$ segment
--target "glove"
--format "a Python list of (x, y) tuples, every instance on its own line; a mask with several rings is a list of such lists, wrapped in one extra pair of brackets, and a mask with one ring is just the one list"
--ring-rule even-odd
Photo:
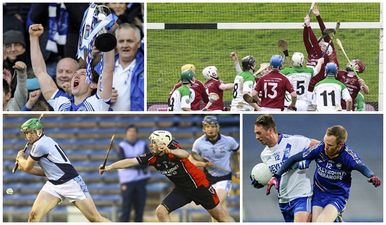
[(278, 192), (279, 186), (279, 182), (280, 184), (279, 178), (278, 178), (274, 175), (269, 181), (267, 185), (266, 191), (266, 195), (269, 195), (270, 193), (270, 189), (273, 187), (271, 186), (275, 186), (275, 187)]
[(303, 160), (299, 162), (298, 161), (297, 168), (301, 170), (308, 169), (311, 162), (310, 160)]
[(376, 176), (375, 175), (371, 176), (368, 180), (368, 182), (373, 184), (375, 188), (376, 187), (377, 187), (381, 185), (381, 180)]
[(265, 186), (259, 183), (259, 182), (252, 178), (251, 174), (250, 177), (250, 178), (252, 182), (251, 183), (251, 184), (254, 188), (259, 189), (264, 187)]

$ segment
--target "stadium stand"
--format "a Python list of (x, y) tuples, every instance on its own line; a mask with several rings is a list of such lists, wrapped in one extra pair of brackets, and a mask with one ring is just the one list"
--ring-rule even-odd
[[(62, 147), (74, 166), (84, 179), (99, 211), (113, 221), (117, 221), (121, 202), (120, 189), (117, 171), (100, 176), (97, 169), (104, 159), (112, 133), (116, 135), (113, 150), (117, 145), (124, 137), (125, 129), (129, 124), (135, 123), (139, 128), (139, 137), (146, 140), (150, 133), (157, 129), (165, 129), (171, 131), (175, 139), (181, 143), (185, 149), (190, 150), (194, 140), (202, 134), (201, 122), (203, 115), (124, 115), (96, 114), (90, 115), (66, 114), (64, 115), (45, 115), (42, 120), (46, 134), (55, 139)], [(26, 221), (30, 210), (37, 194), (45, 182), (44, 178), (35, 176), (18, 171), (14, 174), (11, 173), (17, 150), (25, 146), (25, 140), (19, 129), (21, 124), (34, 115), (4, 115), (3, 146), (3, 222), (17, 222)], [(172, 183), (168, 181), (166, 177), (152, 169), (152, 176), (146, 188), (148, 193), (145, 209), (144, 222), (156, 221), (155, 208), (172, 187)], [(64, 202), (50, 212), (44, 221), (49, 222), (64, 222), (84, 220), (80, 213), (69, 202)], [(189, 205), (173, 213), (172, 219), (176, 221), (210, 221), (209, 214), (200, 207)], [(240, 137), (239, 130), (239, 115), (218, 115), (222, 133), (233, 137), (239, 142)], [(233, 178), (233, 190), (228, 200), (228, 208), (234, 218), (239, 220), (240, 192), (239, 179)], [(109, 158), (109, 163), (117, 160), (117, 156), (112, 152)], [(10, 195), (4, 191), (8, 188), (14, 189), (14, 194)]]

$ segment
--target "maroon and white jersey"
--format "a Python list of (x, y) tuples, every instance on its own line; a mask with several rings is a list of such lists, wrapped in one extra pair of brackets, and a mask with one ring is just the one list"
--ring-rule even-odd
[[(191, 104), (191, 110), (201, 110), (208, 101), (208, 96), (205, 88), (201, 81), (200, 81), (196, 79), (194, 83), (192, 84), (190, 88), (195, 91), (195, 98), (193, 102)], [(169, 100), (171, 95), (177, 88), (178, 88), (183, 84), (180, 82), (176, 84), (175, 84), (172, 91), (169, 94)], [(203, 101), (203, 105), (202, 103)]]
[(260, 107), (275, 108), (284, 110), (284, 105), (285, 93), (287, 90), (290, 94), (294, 91), (293, 87), (287, 77), (286, 77), (278, 71), (274, 70), (264, 76), (260, 78), (255, 88), (258, 93), (258, 95), (261, 100)]
[(223, 95), (223, 93), (224, 91), (220, 89), (221, 81), (216, 79), (209, 79), (204, 85), (206, 89), (208, 96), (212, 93), (216, 94), (218, 97), (218, 99), (212, 103), (212, 104), (208, 109), (209, 111), (218, 110), (224, 110)]
[[(309, 27), (305, 26), (303, 32), (303, 37), (304, 45), (308, 55), (307, 63), (307, 67), (308, 66), (316, 67), (318, 59), (323, 55), (323, 53), (320, 47), (317, 39), (311, 27)], [(319, 73), (312, 77), (308, 87), (308, 91), (312, 92), (316, 83), (317, 83), (325, 78), (325, 65), (330, 62), (332, 62), (336, 63), (338, 67), (340, 67), (339, 66), (334, 45), (331, 43), (330, 45), (333, 51), (330, 55), (325, 54), (324, 57), (324, 64), (323, 64)], [(318, 19), (319, 25), (322, 27), (320, 28), (325, 27), (320, 17)], [(330, 40), (329, 36), (327, 34), (327, 36), (324, 40), (324, 41), (329, 42)]]
[[(343, 83), (347, 88), (353, 101), (355, 101), (356, 98), (358, 94), (361, 89), (359, 81), (359, 79), (355, 74), (351, 73), (350, 74), (345, 71), (339, 71), (337, 77), (337, 79)], [(341, 101), (342, 108), (345, 109), (346, 109), (346, 103), (345, 101)], [(353, 103), (352, 109), (354, 112), (355, 108), (354, 104)]]

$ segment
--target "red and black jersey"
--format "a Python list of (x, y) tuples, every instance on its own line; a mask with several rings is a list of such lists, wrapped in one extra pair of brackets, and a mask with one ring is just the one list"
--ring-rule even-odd
[(213, 102), (211, 106), (207, 109), (211, 111), (216, 110), (224, 110), (223, 95), (223, 93), (224, 91), (220, 89), (221, 81), (220, 81), (216, 79), (209, 79), (204, 85), (207, 91), (208, 95), (211, 93), (214, 93), (218, 95), (219, 99)]
[[(348, 90), (353, 101), (355, 102), (355, 100), (358, 94), (361, 89), (358, 77), (354, 74), (350, 74), (345, 71), (339, 71), (337, 77), (337, 79), (343, 83), (344, 83)], [(346, 102), (342, 100), (341, 103), (343, 109), (346, 109)], [(353, 103), (352, 109), (354, 112), (355, 108), (355, 107)]]
[[(190, 162), (188, 158), (181, 159), (170, 153), (168, 154), (163, 154), (147, 153), (136, 158), (140, 165), (149, 165), (153, 166), (175, 184), (175, 186), (183, 189), (188, 190), (196, 189), (201, 186), (208, 187), (210, 186), (209, 181), (208, 181), (204, 172), (199, 169)], [(179, 145), (174, 142), (174, 146)], [(173, 149), (173, 146), (168, 148)]]

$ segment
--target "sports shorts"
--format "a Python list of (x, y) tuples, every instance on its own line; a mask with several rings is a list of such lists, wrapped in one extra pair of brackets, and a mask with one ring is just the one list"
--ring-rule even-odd
[(225, 180), (217, 182), (216, 183), (212, 185), (214, 189), (218, 190), (221, 189), (225, 190), (228, 194), (229, 193), (231, 189), (231, 185), (232, 185), (230, 180)]
[(302, 197), (293, 200), (287, 203), (279, 203), (279, 206), (281, 210), (283, 216), (285, 220), (285, 222), (294, 222), (294, 217), (295, 213), (300, 212), (307, 212), (311, 213), (311, 197)]
[(319, 206), (323, 208), (329, 204), (334, 206), (338, 211), (338, 213), (339, 213), (343, 212), (346, 206), (347, 200), (344, 196), (338, 195), (336, 195), (329, 193), (318, 191), (314, 189), (314, 192), (312, 200), (312, 206)]
[(214, 188), (211, 186), (209, 187), (201, 186), (197, 188), (190, 190), (186, 190), (179, 188), (174, 188), (164, 199), (161, 204), (165, 206), (169, 213), (193, 201), (198, 205), (202, 206), (208, 210), (215, 208), (219, 203), (219, 198)]
[(47, 192), (48, 193), (58, 198), (62, 201), (66, 199), (70, 201), (70, 202), (74, 202), (79, 200), (83, 200), (89, 197), (90, 197), (90, 195), (86, 185), (83, 180), (80, 176), (78, 176), (62, 184), (55, 185), (48, 181), (46, 182), (41, 191)]

